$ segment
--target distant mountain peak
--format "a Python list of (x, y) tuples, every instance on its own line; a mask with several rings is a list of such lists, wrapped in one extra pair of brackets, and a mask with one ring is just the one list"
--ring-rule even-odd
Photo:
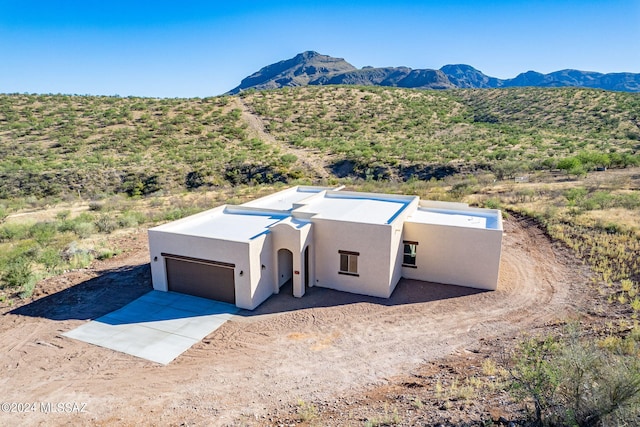
[(305, 51), (292, 58), (266, 66), (242, 80), (241, 84), (227, 93), (234, 94), (250, 89), (261, 90), (310, 85), (327, 85), (332, 84), (382, 86), (428, 89), (473, 88), (495, 88), (521, 86), (552, 87), (583, 87), (632, 92), (640, 92), (640, 74), (626, 73), (616, 73), (606, 74), (569, 69), (543, 74), (532, 70), (522, 73), (511, 79), (500, 79), (488, 76), (470, 65), (462, 64), (448, 64), (438, 70), (426, 69), (412, 69), (408, 67), (374, 67), (368, 66), (358, 69), (342, 58), (336, 58), (313, 51)]
[(249, 89), (272, 89), (289, 86), (302, 86), (310, 84), (311, 81), (321, 77), (326, 77), (345, 72), (356, 70), (356, 68), (341, 58), (336, 58), (318, 53), (314, 51), (307, 51), (297, 55), (290, 59), (281, 61), (264, 67), (255, 73), (242, 80), (239, 86), (231, 90), (228, 94), (234, 94)]
[(301, 57), (307, 59), (312, 58), (318, 56), (326, 56), (319, 53), (318, 52), (309, 50), (296, 55), (296, 57)]

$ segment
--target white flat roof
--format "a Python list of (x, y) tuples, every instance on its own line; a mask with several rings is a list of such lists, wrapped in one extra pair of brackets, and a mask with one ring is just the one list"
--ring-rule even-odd
[[(281, 222), (287, 223), (296, 228), (301, 228), (310, 222), (312, 217), (349, 222), (386, 225), (391, 223), (419, 197), (415, 196), (346, 192), (318, 187), (294, 187), (239, 206), (227, 205), (197, 214), (187, 218), (156, 227), (157, 230), (186, 235), (242, 242), (247, 242), (261, 235), (269, 232), (271, 227)], [(406, 220), (407, 222), (485, 229), (501, 230), (501, 212), (493, 210), (470, 208), (463, 204), (443, 204), (422, 201), (421, 205), (429, 203), (434, 206), (419, 206)]]
[(347, 192), (333, 193), (326, 192), (322, 197), (318, 197), (310, 200), (308, 204), (295, 210), (295, 212), (304, 212), (316, 214), (318, 218), (355, 222), (374, 224), (389, 224), (412, 202), (414, 198), (410, 196), (393, 196), (380, 194), (380, 196), (364, 194), (362, 195), (355, 195)]
[(163, 226), (164, 231), (187, 235), (235, 241), (249, 241), (267, 232), (269, 227), (290, 216), (284, 213), (283, 214), (262, 212), (245, 211), (233, 209), (226, 209), (224, 210), (215, 210), (208, 214), (203, 214), (195, 216), (188, 221), (180, 222)]
[(420, 207), (406, 220), (410, 222), (473, 228), (490, 229), (499, 229), (498, 215), (491, 212), (478, 212), (461, 210), (441, 209), (437, 209)]
[(294, 187), (242, 204), (242, 206), (255, 207), (266, 209), (288, 211), (292, 210), (294, 204), (330, 188), (314, 187)]

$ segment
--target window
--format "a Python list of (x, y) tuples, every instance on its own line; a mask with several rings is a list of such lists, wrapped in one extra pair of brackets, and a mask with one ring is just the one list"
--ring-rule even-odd
[(404, 241), (403, 266), (413, 268), (417, 268), (416, 263), (416, 253), (418, 242)]
[(359, 253), (357, 252), (345, 251), (339, 250), (340, 260), (340, 265), (339, 274), (350, 275), (355, 276), (359, 276), (358, 271), (358, 259)]

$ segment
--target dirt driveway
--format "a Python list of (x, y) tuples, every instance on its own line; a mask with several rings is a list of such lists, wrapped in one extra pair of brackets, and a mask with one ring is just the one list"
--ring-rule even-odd
[[(166, 367), (64, 337), (60, 334), (123, 305), (150, 290), (145, 232), (120, 237), (117, 245), (126, 249), (122, 255), (105, 262), (98, 262), (90, 269), (70, 272), (40, 284), (35, 300), (19, 307), (2, 307), (0, 319), (0, 386), (3, 402), (35, 403), (27, 409), (16, 405), (13, 412), (0, 412), (0, 425), (60, 425), (64, 424), (133, 425), (208, 425), (265, 424), (260, 417), (275, 408), (297, 402), (327, 399), (375, 384), (446, 355), (475, 349), (482, 338), (509, 336), (572, 312), (577, 299), (569, 287), (579, 281), (577, 263), (556, 249), (538, 228), (524, 220), (506, 220), (499, 288), (494, 292), (481, 292), (464, 288), (402, 280), (391, 299), (385, 300), (313, 288), (301, 299), (294, 299), (286, 289), (253, 312), (243, 311)], [(48, 403), (62, 411), (46, 413)]]

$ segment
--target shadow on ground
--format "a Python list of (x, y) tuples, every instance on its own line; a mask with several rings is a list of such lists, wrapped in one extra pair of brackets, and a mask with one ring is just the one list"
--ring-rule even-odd
[(279, 294), (272, 296), (253, 311), (241, 310), (237, 315), (248, 316), (254, 316), (299, 310), (318, 307), (328, 307), (352, 304), (365, 303), (387, 306), (394, 306), (428, 302), (463, 297), (480, 293), (487, 292), (483, 290), (451, 285), (440, 284), (407, 279), (401, 279), (393, 293), (389, 299), (349, 293), (325, 288), (315, 287), (307, 288), (302, 298), (293, 297), (291, 280), (281, 287)]
[(104, 271), (99, 276), (63, 290), (39, 299), (10, 311), (9, 313), (26, 316), (47, 318), (53, 320), (89, 320), (98, 318), (122, 307), (152, 290), (149, 264), (129, 266)]
[[(97, 277), (12, 310), (10, 314), (47, 318), (53, 320), (93, 320), (119, 309), (152, 290), (149, 264), (135, 266), (131, 266), (105, 271)], [(405, 279), (401, 279), (390, 299), (366, 296), (317, 287), (307, 288), (305, 294), (301, 299), (293, 297), (291, 281), (282, 286), (279, 294), (272, 296), (253, 311), (241, 310), (236, 314), (247, 317), (293, 311), (319, 307), (328, 307), (352, 304), (365, 303), (387, 306), (393, 306), (428, 302), (462, 297), (477, 294), (485, 291), (470, 288)]]

